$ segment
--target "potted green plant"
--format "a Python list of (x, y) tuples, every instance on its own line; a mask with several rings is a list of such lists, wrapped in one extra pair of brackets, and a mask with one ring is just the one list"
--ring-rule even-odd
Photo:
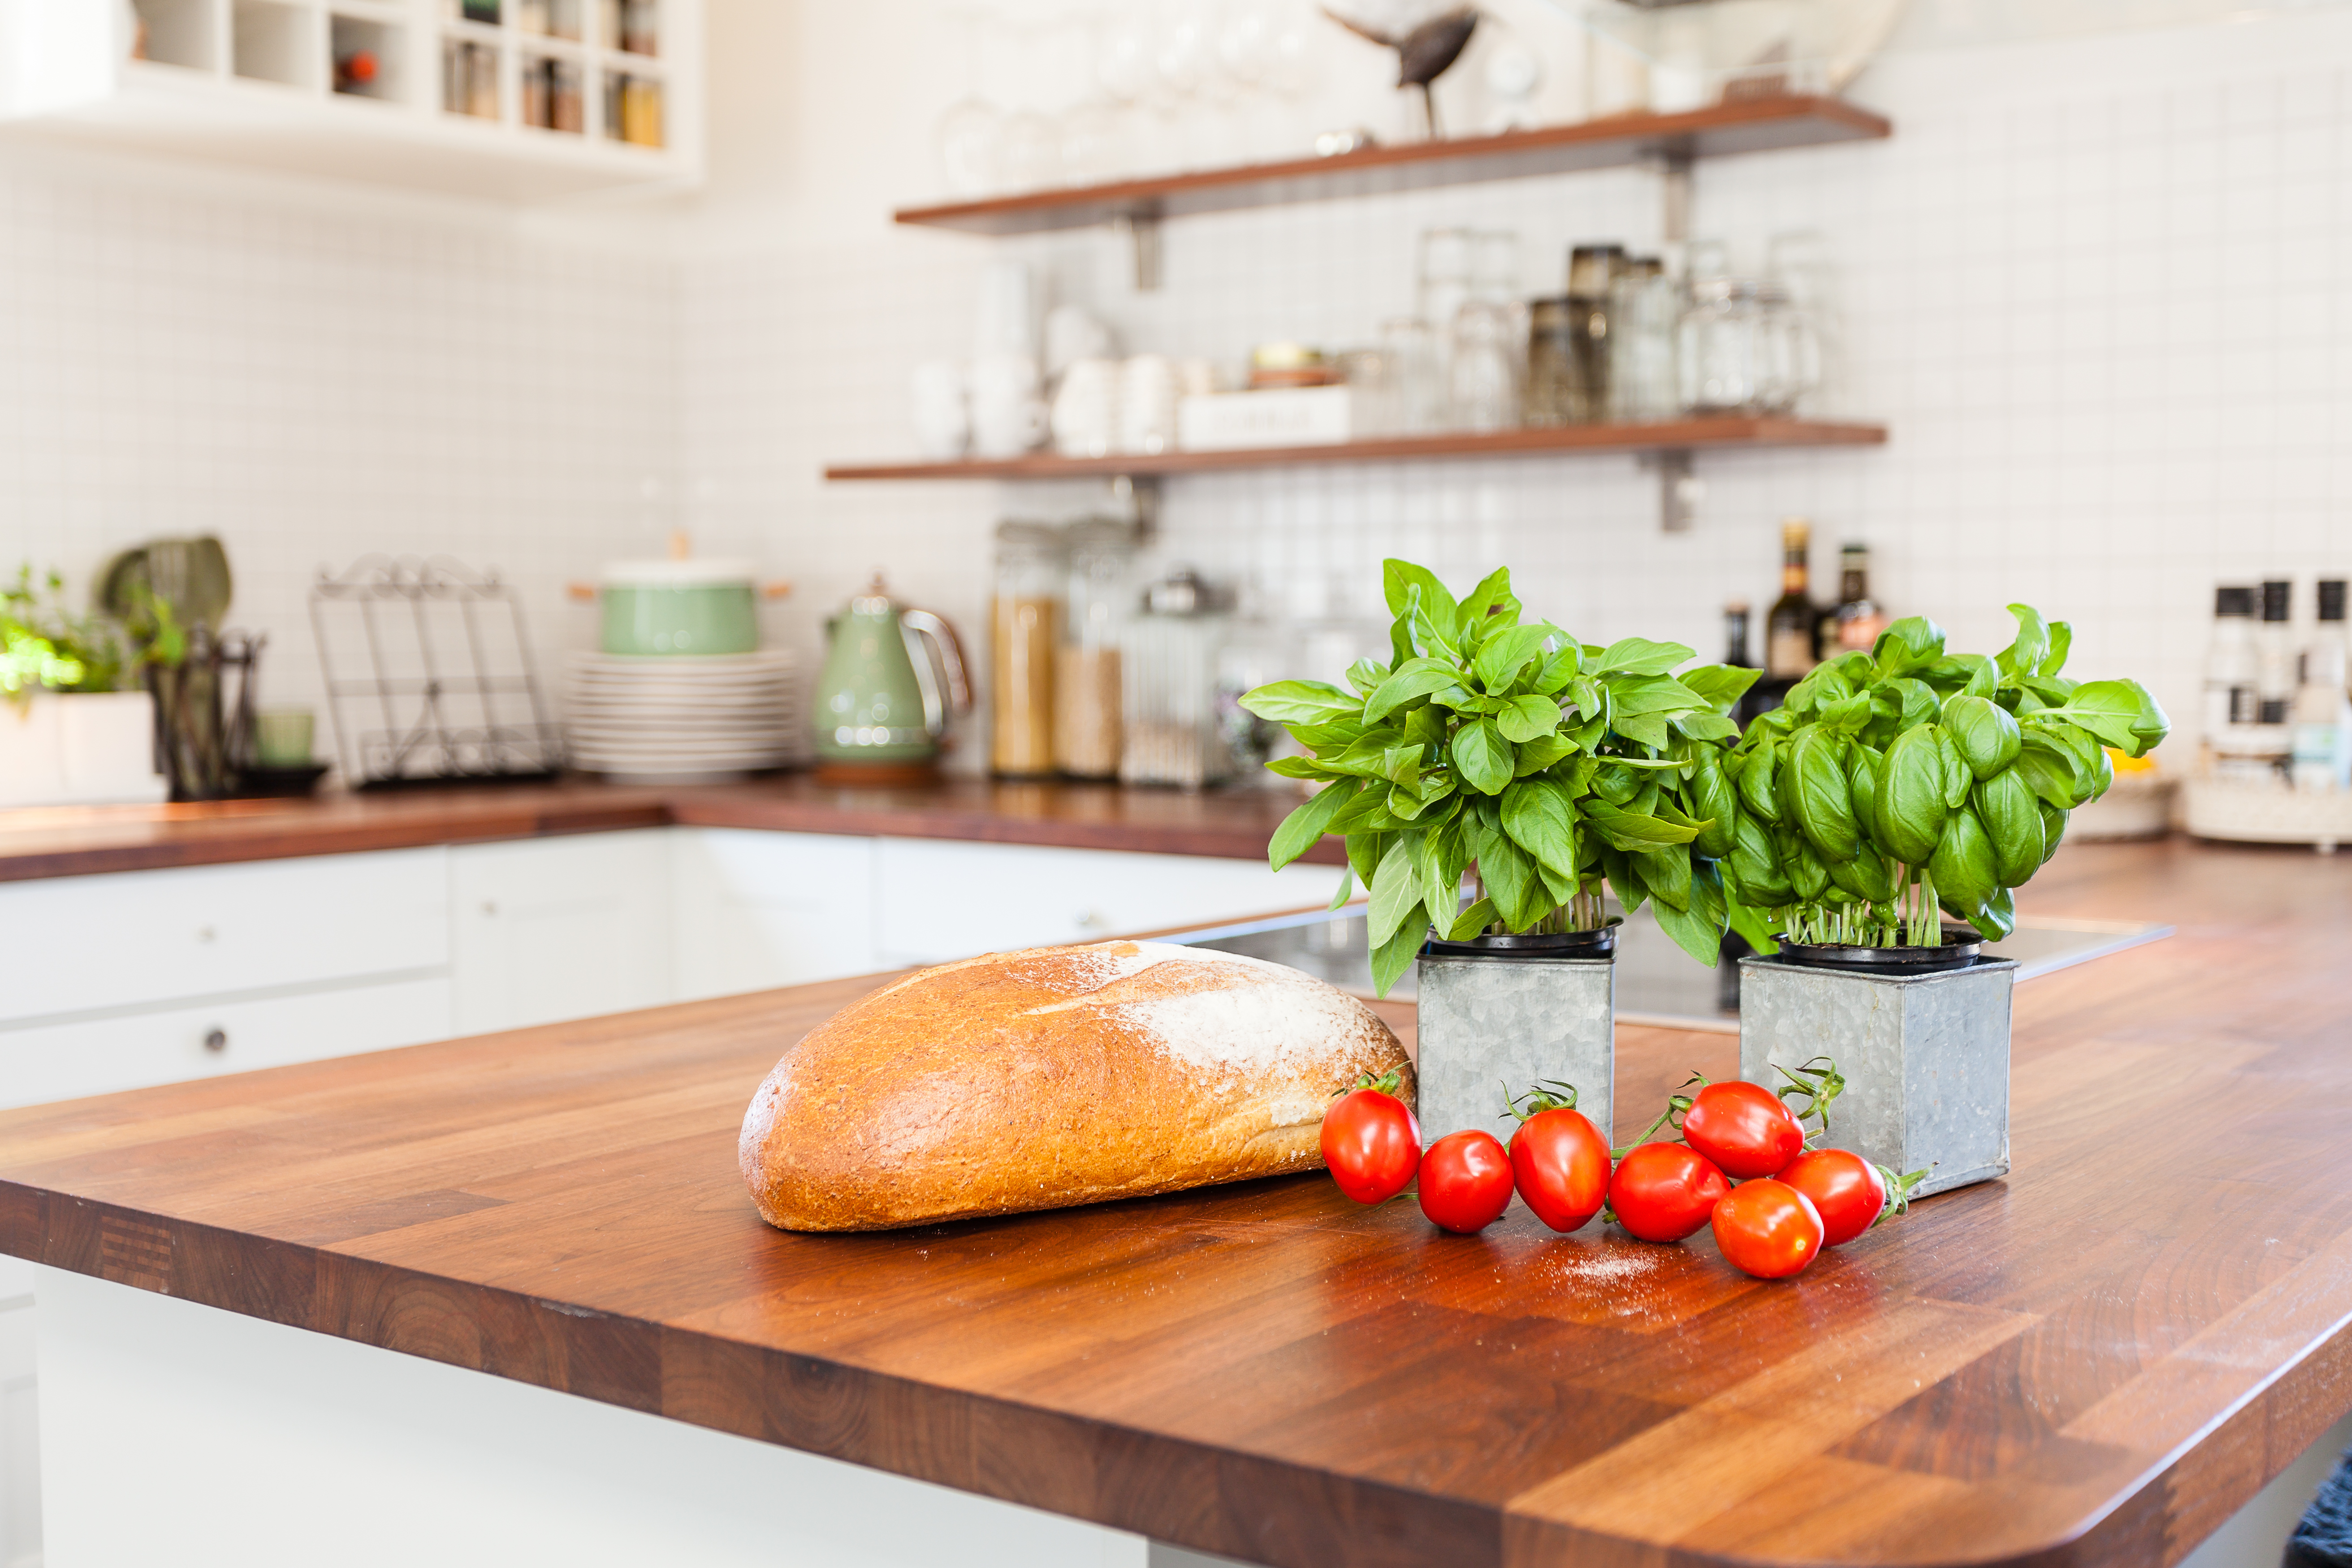
[(1604, 911), (1608, 891), (1630, 912), (1650, 902), (1661, 924), (1696, 958), (1714, 963), (1728, 912), (1716, 858), (1732, 847), (1712, 804), (1728, 798), (1720, 768), (1723, 744), (1738, 733), (1728, 713), (1756, 673), (1713, 665), (1670, 674), (1694, 658), (1689, 647), (1640, 638), (1588, 646), (1550, 622), (1527, 622), (1504, 568), (1459, 600), (1426, 568), (1391, 559), (1383, 569), (1391, 625), (1390, 659), (1359, 661), (1343, 687), (1313, 679), (1278, 682), (1247, 693), (1241, 706), (1287, 729), (1308, 753), (1271, 762), (1273, 771), (1321, 785), (1272, 836), (1268, 858), (1279, 869), (1328, 833), (1344, 838), (1350, 868), (1332, 907), (1366, 888), (1371, 969), (1381, 994), (1419, 958), (1420, 1117), (1425, 1137), (1504, 1121), (1496, 1084), (1562, 1077), (1579, 1084), (1590, 1114), (1607, 1126), (1613, 1071), (1612, 958), (1617, 925)]
[(75, 616), (62, 605), (62, 578), (51, 572), (37, 590), (28, 563), (0, 594), (0, 805), (88, 804), (162, 800), (167, 789), (155, 766), (153, 704), (148, 693), (129, 685), (135, 661), (126, 651), (120, 631), (101, 616)]
[(1922, 1195), (2007, 1172), (2010, 994), (2015, 965), (1979, 952), (2014, 929), (2014, 894), (2057, 849), (2070, 811), (2102, 794), (2114, 777), (2106, 746), (2137, 758), (2166, 738), (2169, 722), (2152, 697), (2134, 680), (2076, 681), (2063, 675), (2072, 630), (2016, 604), (2017, 638), (1997, 657), (1946, 653), (1943, 629), (1921, 616), (1895, 622), (1867, 653), (1853, 649), (1822, 665), (1791, 690), (1783, 708), (1759, 716), (1725, 759), (1732, 845), (1721, 866), (1733, 900), (1766, 914), (1778, 951), (1742, 963), (1742, 1076), (1758, 1084), (1832, 1049), (1850, 1079), (1837, 1141), (1895, 1170), (1926, 1169)]

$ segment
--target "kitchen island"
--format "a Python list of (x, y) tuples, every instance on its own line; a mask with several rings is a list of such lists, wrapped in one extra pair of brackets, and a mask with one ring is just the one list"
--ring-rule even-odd
[[(443, 1562), (542, 1560), (496, 1536), (539, 1508), (575, 1528), (619, 1508), (596, 1454), (630, 1453), (645, 1510), (674, 1505), (682, 1542), (730, 1505), (765, 1521), (774, 1559), (789, 1561), (805, 1496), (809, 1562), (925, 1561), (898, 1549), (933, 1528), (929, 1560), (1000, 1561), (958, 1497), (836, 1467), (835, 1502), (867, 1521), (864, 1542), (844, 1540), (809, 1474), (768, 1479), (744, 1457), (769, 1444), (992, 1499), (1133, 1536), (1072, 1534), (1055, 1561), (1111, 1562), (1117, 1542), (1140, 1535), (1281, 1567), (1425, 1563), (2170, 1563), (2352, 1407), (2352, 1067), (2343, 1049), (2352, 984), (2342, 957), (2352, 882), (2336, 862), (2176, 843), (2066, 849), (2020, 899), (2037, 916), (2171, 921), (2179, 936), (2023, 984), (2016, 996), (2011, 1175), (1940, 1196), (1779, 1285), (1733, 1274), (1706, 1241), (1657, 1248), (1599, 1229), (1555, 1238), (1519, 1208), (1475, 1239), (1434, 1234), (1408, 1203), (1358, 1210), (1318, 1177), (872, 1237), (789, 1237), (757, 1220), (734, 1164), (741, 1107), (783, 1045), (868, 986), (843, 981), (0, 1113), (0, 1250), (41, 1262), (78, 1305), (43, 1386), (115, 1401), (64, 1420), (50, 1449), (56, 1568), (236, 1521), (250, 1561), (274, 1561), (288, 1529), (349, 1561), (396, 1561), (381, 1543), (444, 1530)], [(233, 1381), (205, 1443), (203, 1380), (315, 1352), (316, 1426), (248, 1455)], [(1620, 1029), (1620, 1137), (1691, 1068), (1730, 1076), (1729, 1036)], [(427, 1483), (418, 1453), (430, 1439), (460, 1468)], [(344, 1499), (331, 1543), (304, 1508)], [(259, 1461), (285, 1450), (312, 1458), (292, 1479)]]

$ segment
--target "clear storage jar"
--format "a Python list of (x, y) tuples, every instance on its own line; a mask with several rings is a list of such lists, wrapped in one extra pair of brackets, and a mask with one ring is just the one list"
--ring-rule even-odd
[(1134, 606), (1133, 563), (1137, 543), (1131, 525), (1104, 518), (1073, 524), (1066, 532), (1068, 567), (1066, 609), (1055, 677), (1053, 741), (1055, 763), (1061, 773), (1082, 779), (1112, 779), (1118, 775), (1122, 747), (1122, 637)]
[(998, 526), (991, 616), (992, 728), (991, 766), (1002, 777), (1043, 777), (1054, 773), (1055, 678), (1060, 643), (1066, 562), (1060, 530), (1046, 524), (1009, 521)]

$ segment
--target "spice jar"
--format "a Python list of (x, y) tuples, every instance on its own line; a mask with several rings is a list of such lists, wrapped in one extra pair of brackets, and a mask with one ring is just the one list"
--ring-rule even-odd
[(1054, 773), (1055, 673), (1061, 639), (1060, 627), (1066, 564), (1060, 530), (1043, 523), (1007, 521), (998, 525), (991, 623), (992, 699), (991, 762), (992, 771), (1003, 777), (1044, 777)]
[(1136, 545), (1133, 527), (1127, 523), (1103, 518), (1074, 524), (1065, 533), (1068, 551), (1067, 606), (1054, 685), (1053, 750), (1059, 772), (1081, 779), (1109, 779), (1118, 776), (1122, 743), (1122, 636), (1133, 605), (1132, 565)]
[(1524, 423), (1533, 426), (1559, 426), (1579, 421), (1586, 400), (1575, 353), (1572, 320), (1578, 302), (1567, 296), (1538, 299), (1531, 302)]
[(1771, 392), (1773, 352), (1768, 339), (1769, 325), (1761, 285), (1752, 280), (1719, 278), (1698, 280), (1692, 285), (1692, 302), (1682, 317), (1677, 332), (1677, 373), (1682, 405), (1693, 413), (1762, 413)]

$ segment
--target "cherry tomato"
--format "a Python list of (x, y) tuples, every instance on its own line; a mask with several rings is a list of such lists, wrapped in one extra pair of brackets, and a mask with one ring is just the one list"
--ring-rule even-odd
[(1802, 1153), (1776, 1178), (1801, 1191), (1812, 1202), (1824, 1227), (1823, 1246), (1835, 1247), (1862, 1235), (1875, 1223), (1887, 1204), (1886, 1185), (1879, 1169), (1857, 1154), (1842, 1149), (1821, 1149)]
[(1800, 1273), (1816, 1257), (1823, 1244), (1823, 1222), (1809, 1197), (1793, 1186), (1775, 1179), (1759, 1179), (1738, 1185), (1714, 1206), (1711, 1224), (1719, 1248), (1726, 1259), (1751, 1276), (1770, 1280)]
[(1700, 1089), (1685, 1116), (1682, 1130), (1685, 1142), (1734, 1179), (1774, 1176), (1801, 1152), (1805, 1135), (1801, 1124), (1779, 1098), (1761, 1086), (1737, 1080), (1710, 1084)]
[(1560, 1233), (1573, 1232), (1588, 1223), (1606, 1201), (1611, 1172), (1610, 1145), (1589, 1118), (1572, 1108), (1558, 1108), (1533, 1114), (1519, 1126), (1508, 1145), (1518, 1195), (1546, 1226)]
[(1608, 1202), (1619, 1224), (1635, 1237), (1656, 1242), (1677, 1242), (1706, 1226), (1715, 1206), (1730, 1188), (1721, 1170), (1704, 1156), (1680, 1143), (1652, 1142), (1633, 1148), (1619, 1163), (1608, 1187)]
[(1323, 1161), (1344, 1194), (1360, 1204), (1378, 1204), (1396, 1195), (1412, 1182), (1421, 1160), (1421, 1134), (1412, 1110), (1381, 1084), (1396, 1087), (1394, 1075), (1377, 1083), (1368, 1083), (1333, 1101), (1323, 1120), (1320, 1141)]
[(1444, 1229), (1460, 1234), (1473, 1234), (1501, 1216), (1513, 1192), (1514, 1166), (1503, 1144), (1487, 1132), (1475, 1129), (1454, 1132), (1436, 1141), (1422, 1157), (1419, 1172), (1418, 1198), (1424, 1215)]

